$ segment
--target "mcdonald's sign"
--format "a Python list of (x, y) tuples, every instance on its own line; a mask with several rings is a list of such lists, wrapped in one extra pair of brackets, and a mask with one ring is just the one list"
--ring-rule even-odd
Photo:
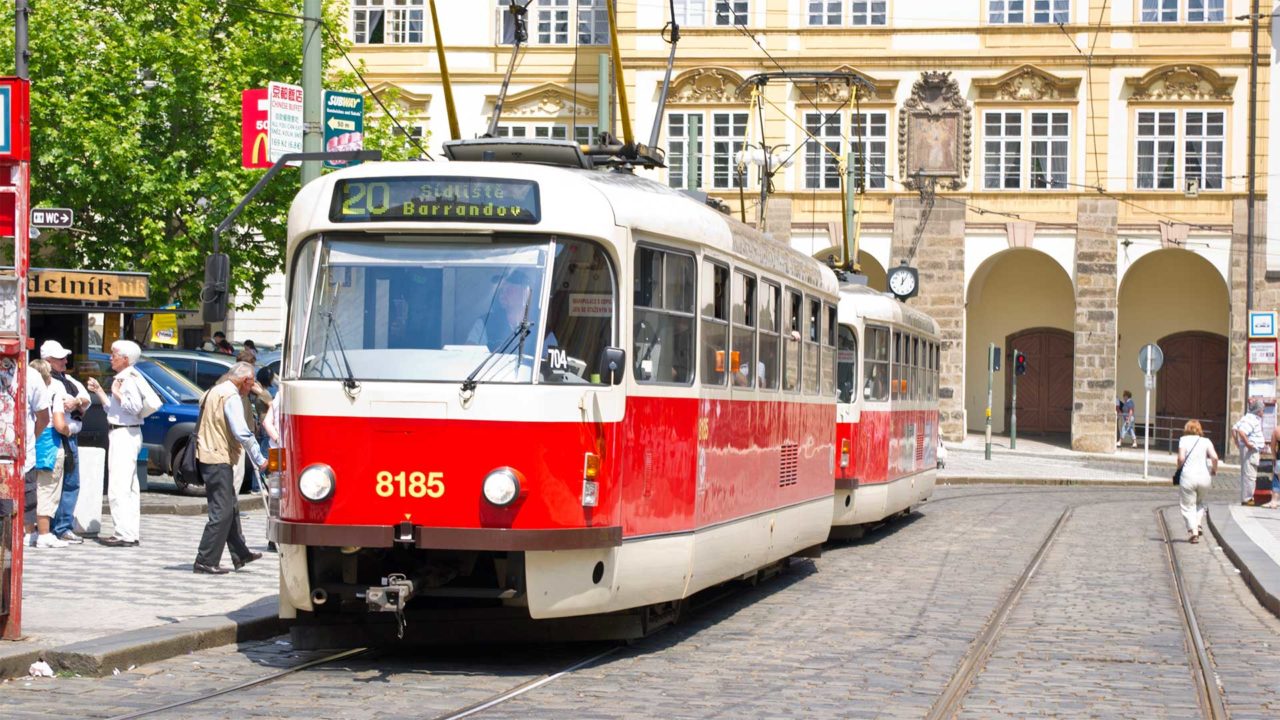
[(272, 165), (268, 157), (268, 90), (263, 88), (242, 90), (242, 165), (246, 168), (266, 168)]

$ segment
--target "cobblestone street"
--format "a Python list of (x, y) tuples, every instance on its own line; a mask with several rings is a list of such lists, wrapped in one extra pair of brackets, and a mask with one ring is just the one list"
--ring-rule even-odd
[[(439, 718), (594, 657), (596, 661), (476, 714), (483, 717), (653, 717), (657, 718), (810, 717), (917, 718), (926, 715), (969, 648), (1064, 509), (1075, 508), (1034, 575), (962, 703), (962, 717), (1198, 717), (1199, 711), (1170, 574), (1153, 511), (1177, 499), (1168, 489), (1002, 488), (944, 488), (918, 514), (857, 541), (831, 545), (821, 559), (798, 561), (786, 574), (707, 606), (680, 625), (629, 646), (605, 644), (371, 652), (157, 716), (175, 718), (274, 717), (341, 718), (373, 713), (382, 718)], [(0, 694), (0, 714), (7, 718), (105, 717), (158, 706), (261, 677), (327, 653), (296, 651), (282, 638), (188, 655), (102, 679), (68, 678), (11, 681)], [(1273, 672), (1280, 622), (1261, 608), (1211, 540), (1196, 546), (1185, 543), (1176, 509), (1167, 515), (1232, 718), (1277, 717)]]

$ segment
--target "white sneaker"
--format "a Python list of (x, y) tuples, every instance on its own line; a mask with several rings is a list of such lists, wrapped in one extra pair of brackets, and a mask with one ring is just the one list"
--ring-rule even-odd
[(77, 535), (72, 531), (68, 530), (61, 535), (59, 539), (68, 544), (83, 544), (84, 539)]
[(60, 548), (65, 547), (69, 544), (48, 533), (39, 535), (34, 546), (40, 548)]

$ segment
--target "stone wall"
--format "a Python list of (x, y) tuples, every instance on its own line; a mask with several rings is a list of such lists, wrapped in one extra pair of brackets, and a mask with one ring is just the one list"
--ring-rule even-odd
[[(1245, 198), (1233, 201), (1231, 247), (1228, 290), (1230, 299), (1229, 359), (1227, 425), (1231, 425), (1244, 413), (1246, 388), (1245, 383), (1247, 343), (1247, 218), (1248, 206)], [(1266, 202), (1258, 201), (1256, 205), (1254, 256), (1254, 310), (1276, 310), (1280, 305), (1280, 281), (1266, 279)], [(1238, 457), (1234, 442), (1227, 441), (1227, 456)]]
[[(930, 212), (913, 261), (919, 272), (920, 293), (908, 302), (934, 318), (940, 326), (941, 338), (940, 411), (942, 436), (948, 441), (961, 442), (965, 435), (964, 390), (965, 295), (964, 282), (965, 205), (938, 199)], [(920, 198), (901, 198), (894, 199), (894, 225), (891, 249), (892, 267), (910, 253), (923, 209)]]
[(1077, 234), (1075, 264), (1076, 307), (1075, 312), (1075, 348), (1073, 378), (1072, 446), (1074, 450), (1096, 452), (1114, 452), (1116, 431), (1115, 422), (1117, 327), (1117, 201), (1105, 198), (1081, 198), (1077, 204)]

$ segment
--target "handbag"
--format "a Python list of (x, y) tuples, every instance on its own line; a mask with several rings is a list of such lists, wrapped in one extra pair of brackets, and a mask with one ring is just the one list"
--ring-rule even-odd
[(186, 442), (177, 453), (173, 461), (173, 468), (176, 479), (183, 483), (191, 485), (203, 485), (203, 479), (200, 475), (198, 465), (198, 433), (203, 415), (206, 397), (202, 397), (195, 427), (189, 435)]
[(1189, 450), (1182, 463), (1179, 464), (1172, 477), (1172, 485), (1180, 485), (1181, 476), (1183, 468), (1188, 460), (1190, 459), (1191, 454), (1203, 438), (1198, 438)]

